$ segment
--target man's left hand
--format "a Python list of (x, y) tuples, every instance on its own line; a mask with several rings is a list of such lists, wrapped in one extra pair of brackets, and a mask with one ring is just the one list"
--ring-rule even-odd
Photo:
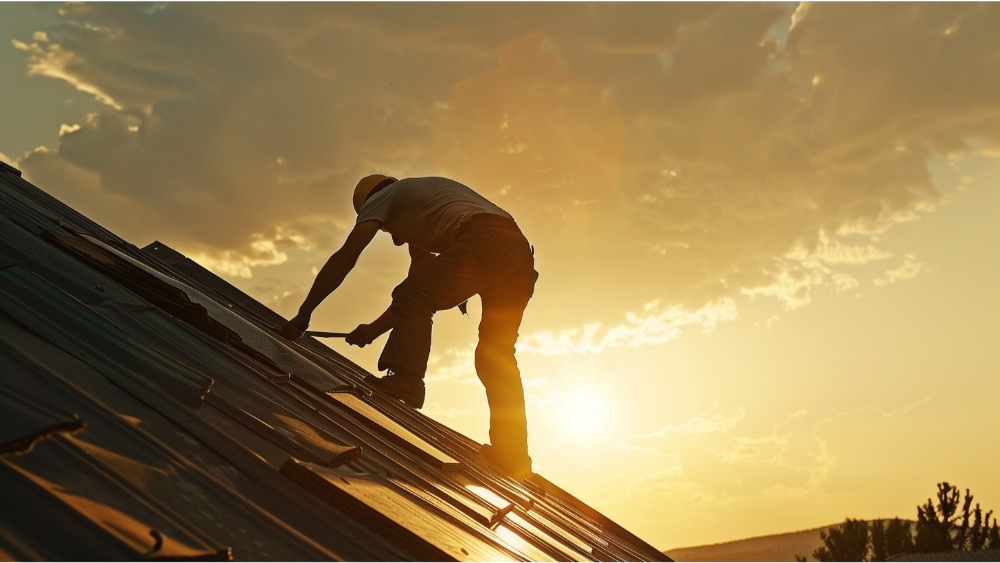
[(296, 340), (302, 337), (309, 325), (311, 320), (311, 316), (300, 313), (286, 323), (279, 331), (281, 335), (290, 340)]
[(371, 344), (380, 334), (375, 331), (370, 324), (361, 324), (344, 339), (349, 344), (363, 348), (367, 345)]

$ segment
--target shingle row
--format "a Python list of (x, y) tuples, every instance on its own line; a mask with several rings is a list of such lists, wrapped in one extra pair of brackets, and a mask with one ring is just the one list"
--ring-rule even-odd
[(479, 444), (365, 386), (365, 371), (311, 338), (292, 343), (275, 335), (282, 318), (214, 275), (159, 242), (139, 250), (21, 179), (8, 168), (0, 176), (0, 492), (0, 556), (29, 560), (131, 559), (252, 560), (664, 560), (659, 552), (538, 475), (520, 482), (491, 471), (478, 454)]

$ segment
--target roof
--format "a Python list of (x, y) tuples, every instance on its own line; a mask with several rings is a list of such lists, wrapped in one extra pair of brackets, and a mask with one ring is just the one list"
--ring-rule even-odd
[(22, 179), (18, 171), (5, 164), (0, 167), (0, 488), (0, 559), (43, 560), (189, 559), (194, 560), (670, 560), (651, 546), (539, 475), (518, 482), (487, 467), (478, 453), (480, 444), (367, 387), (362, 380), (369, 373), (310, 337), (292, 343), (274, 334), (285, 319), (202, 267), (158, 241), (140, 250)]
[(897, 555), (889, 558), (888, 561), (899, 562), (989, 562), (1000, 561), (1000, 549), (982, 549), (984, 550), (970, 551), (959, 550), (948, 552), (918, 553), (906, 553)]

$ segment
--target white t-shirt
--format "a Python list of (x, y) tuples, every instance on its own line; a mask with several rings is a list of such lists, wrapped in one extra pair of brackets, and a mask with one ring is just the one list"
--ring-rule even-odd
[(402, 179), (381, 190), (368, 198), (359, 213), (356, 224), (377, 219), (397, 244), (407, 243), (438, 254), (456, 243), (458, 228), (473, 215), (487, 213), (513, 219), (511, 215), (466, 186), (453, 180), (439, 177)]

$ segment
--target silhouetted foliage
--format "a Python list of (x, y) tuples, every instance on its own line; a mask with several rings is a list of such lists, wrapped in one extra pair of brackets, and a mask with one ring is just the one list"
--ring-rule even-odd
[[(848, 519), (843, 524), (819, 533), (824, 545), (813, 552), (813, 557), (819, 561), (885, 561), (889, 558), (899, 554), (914, 551), (910, 522), (897, 518), (886, 521), (876, 520), (870, 522)], [(807, 561), (805, 557), (796, 555), (796, 561)]]
[(914, 546), (911, 531), (910, 522), (896, 518), (888, 521), (878, 520), (870, 522), (869, 527), (871, 554), (870, 561), (884, 561), (898, 554), (914, 551)]
[(937, 505), (930, 499), (923, 505), (918, 507), (918, 517), (915, 546), (917, 552), (944, 552), (953, 550), (952, 538), (950, 532), (956, 518), (954, 515), (957, 510), (960, 495), (957, 487), (950, 486), (947, 482), (938, 483)]
[[(930, 499), (924, 504), (917, 507), (918, 515), (915, 534), (912, 533), (910, 522), (896, 518), (887, 521), (879, 520), (868, 522), (848, 518), (841, 525), (819, 532), (824, 545), (813, 552), (813, 557), (819, 561), (884, 561), (898, 554), (913, 552), (929, 553), (955, 551), (972, 551), (1000, 548), (1000, 527), (992, 511), (984, 513), (979, 504), (972, 507), (973, 497), (967, 488), (963, 500), (958, 489), (946, 482), (938, 483), (937, 504)], [(796, 561), (807, 561), (805, 556), (795, 555)]]
[(974, 513), (974, 522), (968, 533), (967, 540), (967, 546), (970, 551), (977, 551), (983, 549), (991, 549), (1000, 548), (1000, 528), (995, 517), (993, 520), (993, 525), (989, 526), (989, 521), (993, 511), (987, 512), (984, 519), (980, 505), (977, 503)]
[(870, 561), (882, 562), (886, 560), (888, 556), (886, 552), (885, 529), (882, 520), (877, 520), (869, 523), (869, 536), (871, 552)]
[(946, 482), (938, 483), (937, 505), (930, 499), (923, 505), (918, 507), (918, 519), (914, 543), (916, 552), (976, 551), (1000, 546), (997, 522), (994, 517), (991, 527), (990, 522), (993, 511), (984, 514), (978, 503), (972, 508), (973, 496), (967, 488), (959, 515), (959, 501), (961, 497), (958, 489)]
[(820, 532), (820, 536), (825, 545), (813, 551), (813, 557), (820, 561), (828, 562), (839, 561), (867, 561), (869, 538), (868, 524), (863, 520), (854, 520), (847, 518), (845, 522), (839, 526)]
[(989, 538), (989, 542), (988, 546), (984, 546), (982, 549), (994, 548), (1000, 548), (1000, 528), (997, 523), (995, 518), (994, 520), (994, 524), (989, 530), (988, 534)]

